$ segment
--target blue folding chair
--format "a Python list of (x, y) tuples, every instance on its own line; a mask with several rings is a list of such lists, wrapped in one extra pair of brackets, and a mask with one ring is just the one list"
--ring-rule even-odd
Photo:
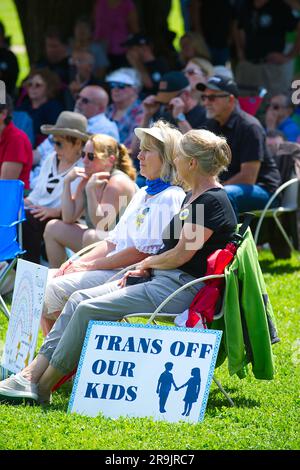
[[(26, 252), (22, 248), (22, 222), (26, 219), (24, 207), (24, 183), (19, 180), (0, 180), (0, 199), (2, 202), (2, 207), (0, 213), (0, 262), (6, 261), (7, 264), (0, 274), (0, 291), (8, 275), (16, 265), (18, 257)], [(1, 294), (0, 295), (0, 308), (8, 319), (11, 314), (10, 313)]]

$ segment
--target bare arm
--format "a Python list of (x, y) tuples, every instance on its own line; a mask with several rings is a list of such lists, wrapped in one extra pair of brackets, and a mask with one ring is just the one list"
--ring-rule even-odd
[(210, 238), (213, 233), (213, 231), (202, 226), (186, 223), (181, 231), (180, 238), (176, 246), (172, 249), (158, 255), (151, 256), (146, 259), (139, 265), (143, 269), (164, 269), (169, 270), (178, 268), (187, 262), (190, 261), (197, 251), (202, 248), (205, 242)]
[(41, 155), (39, 151), (37, 150), (39, 149), (35, 149), (33, 152), (33, 165), (35, 165), (39, 164), (41, 159)]
[(3, 162), (2, 166), (1, 167), (1, 172), (0, 179), (12, 180), (13, 179), (18, 179), (21, 173), (23, 166), (21, 163), (13, 162)]
[(139, 30), (139, 24), (137, 11), (135, 7), (130, 11), (130, 12), (128, 16), (128, 28), (130, 33), (133, 34), (138, 32)]
[[(182, 113), (184, 114), (186, 112), (185, 105), (183, 101), (180, 97), (176, 97), (171, 100), (169, 104), (172, 108), (172, 116), (176, 119), (178, 115)], [(187, 132), (192, 129), (192, 127), (187, 120), (183, 120), (185, 121), (177, 121), (177, 125), (180, 130), (183, 134)]]
[[(148, 256), (148, 254), (140, 252), (134, 247), (127, 248), (111, 256), (102, 255), (105, 251), (105, 245), (102, 244), (107, 243), (107, 254), (113, 250), (115, 246), (109, 242), (104, 241), (104, 242), (100, 244), (90, 252), (79, 259), (79, 260), (72, 263), (68, 262), (64, 263), (56, 275), (69, 274), (73, 272), (100, 270), (110, 270), (122, 268), (140, 262)], [(95, 249), (102, 254), (99, 256), (95, 256)]]
[[(72, 224), (79, 218), (82, 213), (84, 205), (83, 198), (83, 193), (84, 187), (86, 183), (86, 176), (83, 168), (74, 167), (68, 174), (65, 178), (62, 196), (62, 220), (66, 223)], [(80, 183), (78, 187), (74, 197), (72, 196), (71, 189), (71, 184), (76, 178), (80, 176), (84, 178)]]
[(243, 163), (242, 162), (240, 171), (225, 182), (224, 181), (224, 185), (235, 184), (248, 184), (253, 185), (256, 183), (259, 171), (261, 165), (260, 161), (251, 161), (249, 162)]
[[(86, 191), (88, 203), (88, 210), (90, 218), (96, 228), (100, 222), (101, 224), (101, 230), (106, 230), (115, 221), (120, 208), (122, 194), (126, 194), (126, 190), (124, 187), (124, 183), (121, 178), (117, 176), (111, 178), (108, 172), (101, 172), (92, 175), (86, 187)], [(99, 190), (101, 191), (99, 198)]]
[(129, 49), (126, 55), (128, 61), (132, 67), (136, 69), (140, 73), (142, 82), (145, 87), (150, 89), (153, 87), (153, 83), (151, 77), (142, 60), (140, 56), (140, 54), (138, 50), (134, 49)]
[(149, 254), (138, 251), (135, 247), (129, 247), (111, 256), (107, 256), (107, 257), (95, 260), (93, 269), (98, 269), (109, 270), (121, 268), (140, 262), (149, 256), (147, 255)]

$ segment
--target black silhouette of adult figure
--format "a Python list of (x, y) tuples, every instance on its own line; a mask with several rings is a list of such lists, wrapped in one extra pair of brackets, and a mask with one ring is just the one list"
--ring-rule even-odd
[(200, 369), (198, 368), (193, 368), (191, 371), (191, 376), (187, 382), (176, 389), (178, 390), (182, 388), (187, 387), (185, 395), (183, 399), (184, 403), (185, 403), (184, 408), (182, 415), (189, 416), (192, 406), (193, 403), (197, 401), (199, 395), (201, 384)]
[(164, 413), (166, 412), (165, 407), (167, 399), (171, 389), (172, 385), (174, 386), (175, 390), (177, 390), (176, 384), (175, 384), (172, 373), (169, 371), (171, 371), (173, 367), (173, 363), (169, 362), (168, 362), (166, 363), (165, 364), (165, 371), (159, 376), (156, 392), (159, 396), (159, 409), (160, 413)]

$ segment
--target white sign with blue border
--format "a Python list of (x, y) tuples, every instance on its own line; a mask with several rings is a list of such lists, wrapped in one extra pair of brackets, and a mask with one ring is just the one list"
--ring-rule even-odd
[(115, 418), (120, 416), (137, 417), (152, 417), (156, 420), (197, 422), (203, 420), (221, 338), (223, 331), (123, 323), (91, 321), (88, 327), (71, 396), (68, 411), (94, 417), (101, 413), (105, 416)]

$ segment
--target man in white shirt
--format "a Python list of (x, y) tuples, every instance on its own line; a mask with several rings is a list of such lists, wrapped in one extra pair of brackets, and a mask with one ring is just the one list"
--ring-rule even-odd
[[(108, 135), (114, 138), (119, 142), (119, 135), (118, 128), (115, 122), (109, 120), (105, 114), (109, 101), (109, 96), (103, 88), (95, 85), (91, 85), (82, 89), (78, 95), (76, 101), (74, 111), (82, 114), (87, 118), (88, 122), (87, 129), (88, 133), (93, 134), (99, 133)], [(48, 155), (53, 152), (53, 145), (50, 138), (48, 138), (40, 144), (34, 152), (33, 163), (36, 167), (31, 171), (30, 178), (30, 186), (32, 190), (35, 186), (40, 172), (41, 165)]]

